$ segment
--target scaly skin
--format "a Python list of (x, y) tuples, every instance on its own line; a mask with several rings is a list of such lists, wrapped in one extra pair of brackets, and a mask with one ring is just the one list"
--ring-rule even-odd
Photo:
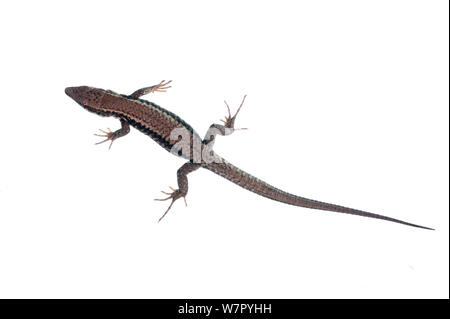
[[(114, 140), (128, 134), (130, 125), (149, 136), (165, 149), (175, 155), (189, 160), (177, 171), (178, 189), (173, 189), (173, 193), (164, 193), (170, 196), (162, 200), (171, 200), (170, 205), (160, 220), (165, 216), (177, 199), (185, 197), (188, 191), (188, 182), (187, 175), (201, 167), (205, 168), (254, 193), (287, 204), (314, 209), (344, 213), (380, 219), (410, 226), (427, 229), (432, 229), (422, 226), (385, 216), (305, 198), (290, 194), (274, 187), (243, 171), (226, 161), (212, 150), (217, 134), (224, 136), (232, 133), (236, 130), (234, 123), (237, 115), (245, 99), (233, 117), (227, 104), (228, 114), (224, 121), (224, 125), (216, 124), (211, 125), (204, 139), (199, 136), (190, 125), (173, 113), (151, 102), (139, 98), (140, 96), (158, 91), (163, 92), (170, 87), (168, 82), (163, 81), (156, 85), (138, 90), (130, 95), (122, 95), (111, 91), (85, 86), (66, 88), (65, 93), (87, 110), (102, 116), (112, 116), (120, 119), (122, 127), (114, 132), (101, 130), (103, 134), (97, 135), (107, 138), (97, 144), (110, 141), (110, 148)], [(179, 135), (184, 137), (185, 144), (180, 144)]]

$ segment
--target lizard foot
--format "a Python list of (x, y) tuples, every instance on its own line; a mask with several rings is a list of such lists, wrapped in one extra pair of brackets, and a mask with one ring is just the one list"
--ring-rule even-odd
[(161, 201), (165, 201), (171, 199), (173, 199), (172, 200), (169, 206), (165, 212), (160, 218), (158, 221), (159, 222), (164, 218), (171, 208), (174, 202), (178, 199), (182, 197), (184, 198), (185, 204), (187, 207), (187, 204), (185, 196), (186, 195), (185, 193), (183, 194), (179, 189), (175, 189), (171, 187), (168, 187), (173, 191), (170, 193), (164, 191), (160, 191), (164, 194), (169, 195), (169, 197), (161, 199), (156, 199), (154, 200)]
[(95, 145), (101, 144), (110, 140), (111, 142), (109, 146), (109, 150), (111, 147), (113, 142), (116, 138), (116, 135), (114, 131), (113, 133), (109, 127), (107, 130), (108, 131), (105, 131), (101, 129), (99, 130), (104, 134), (94, 134), (95, 136), (106, 137), (106, 139), (102, 141), (95, 143)]
[(170, 88), (172, 87), (168, 85), (173, 81), (167, 81), (163, 80), (158, 84), (151, 87), (151, 93), (158, 92), (166, 92), (168, 88)]
[(224, 120), (221, 120), (224, 124), (227, 127), (234, 130), (245, 130), (248, 128), (234, 128), (234, 123), (237, 116), (245, 100), (246, 96), (245, 94), (244, 96), (240, 106), (239, 107), (234, 116), (231, 116), (230, 108), (226, 101), (224, 101), (226, 105), (228, 112), (228, 116), (226, 116)]

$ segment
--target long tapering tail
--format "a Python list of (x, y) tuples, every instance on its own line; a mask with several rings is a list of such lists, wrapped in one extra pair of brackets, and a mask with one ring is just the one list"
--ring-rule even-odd
[(434, 230), (434, 229), (427, 227), (418, 225), (382, 215), (376, 214), (332, 204), (309, 199), (297, 196), (278, 189), (251, 175), (222, 159), (222, 163), (215, 163), (217, 162), (201, 164), (203, 167), (215, 173), (248, 190), (257, 194), (271, 199), (277, 201), (292, 205), (314, 209), (344, 213), (384, 220), (423, 229)]

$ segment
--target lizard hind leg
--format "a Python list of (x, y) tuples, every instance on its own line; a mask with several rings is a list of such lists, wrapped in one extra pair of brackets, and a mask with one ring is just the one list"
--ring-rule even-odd
[[(236, 130), (236, 128), (234, 128), (234, 123), (237, 116), (240, 110), (243, 105), (246, 98), (246, 96), (245, 94), (241, 103), (234, 116), (231, 116), (230, 108), (227, 102), (225, 100), (224, 103), (226, 104), (228, 112), (228, 116), (225, 117), (225, 120), (221, 120), (227, 128), (234, 129)], [(244, 129), (246, 128), (241, 128)]]
[(186, 200), (186, 196), (188, 191), (188, 183), (187, 174), (188, 174), (198, 169), (200, 166), (199, 164), (188, 162), (178, 169), (177, 174), (178, 189), (171, 188), (172, 192), (170, 193), (162, 191), (165, 194), (170, 196), (162, 199), (154, 199), (160, 201), (165, 201), (170, 199), (172, 200), (169, 206), (162, 216), (160, 217), (159, 222), (165, 217), (172, 207), (173, 203), (180, 198), (183, 197), (186, 205), (187, 206)]
[(224, 125), (218, 124), (212, 124), (209, 128), (204, 138), (203, 142), (212, 148), (214, 144), (217, 134), (222, 136), (226, 136), (231, 134), (237, 130), (245, 130), (248, 128), (235, 128), (234, 125), (237, 116), (240, 110), (243, 105), (246, 98), (245, 94), (241, 103), (234, 116), (231, 116), (231, 112), (228, 103), (224, 101), (228, 111), (228, 115), (226, 116), (224, 120), (220, 120), (224, 123)]

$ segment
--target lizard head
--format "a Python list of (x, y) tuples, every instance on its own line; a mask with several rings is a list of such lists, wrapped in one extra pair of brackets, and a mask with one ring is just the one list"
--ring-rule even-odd
[(102, 99), (104, 94), (103, 90), (91, 87), (85, 86), (81, 86), (77, 87), (67, 87), (64, 92), (75, 101), (87, 109), (94, 112), (100, 108)]

